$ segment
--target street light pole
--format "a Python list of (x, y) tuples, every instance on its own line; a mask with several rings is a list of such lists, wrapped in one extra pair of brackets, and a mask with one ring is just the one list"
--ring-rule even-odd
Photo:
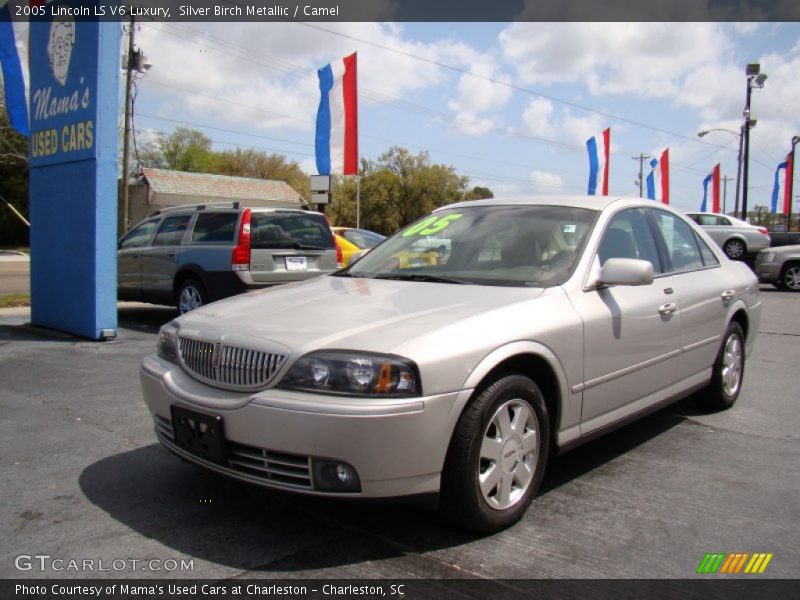
[(740, 187), (742, 175), (743, 151), (744, 125), (741, 127), (739, 137), (738, 158), (736, 182), (734, 218), (739, 218), (740, 194)]

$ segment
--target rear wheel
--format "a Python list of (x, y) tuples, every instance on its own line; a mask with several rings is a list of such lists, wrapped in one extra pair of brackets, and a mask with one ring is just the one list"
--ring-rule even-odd
[(800, 262), (793, 262), (791, 263), (787, 263), (783, 268), (779, 277), (779, 286), (790, 291), (800, 292)]
[(744, 242), (738, 239), (729, 239), (723, 246), (723, 250), (727, 257), (733, 260), (742, 260), (746, 255), (746, 246)]
[(728, 326), (725, 335), (712, 371), (712, 378), (708, 386), (696, 395), (698, 402), (705, 407), (712, 410), (722, 410), (730, 408), (735, 402), (740, 392), (743, 380), (745, 361), (745, 341), (741, 326), (736, 322), (731, 322)]
[(201, 283), (194, 279), (188, 279), (182, 282), (178, 290), (177, 299), (177, 307), (180, 314), (184, 314), (208, 303), (207, 296), (204, 288)]
[(495, 380), (472, 398), (459, 419), (448, 452), (442, 477), (440, 508), (444, 516), (467, 528), (482, 532), (494, 532), (505, 528), (517, 521), (528, 507), (540, 486), (548, 456), (550, 431), (546, 403), (537, 385), (528, 378), (520, 375), (506, 375)]

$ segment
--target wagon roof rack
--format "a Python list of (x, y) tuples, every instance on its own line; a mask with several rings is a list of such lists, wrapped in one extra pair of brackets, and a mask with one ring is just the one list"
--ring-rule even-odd
[(202, 211), (208, 208), (226, 208), (239, 209), (242, 204), (238, 201), (233, 202), (217, 202), (197, 204), (188, 204), (166, 207), (165, 207), (154, 212), (153, 215), (163, 214), (171, 212), (190, 210)]

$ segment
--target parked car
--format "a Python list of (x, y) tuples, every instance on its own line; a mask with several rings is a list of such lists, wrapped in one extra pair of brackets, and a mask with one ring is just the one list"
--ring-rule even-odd
[(335, 226), (331, 228), (342, 250), (343, 266), (349, 265), (351, 259), (354, 254), (371, 249), (383, 241), (387, 237), (372, 231), (361, 229)]
[(800, 231), (794, 231), (790, 232), (782, 231), (771, 231), (769, 233), (771, 241), (770, 247), (775, 247), (792, 245), (796, 245), (800, 244)]
[[(469, 528), (490, 533), (519, 520), (538, 490), (550, 454), (567, 450), (693, 392), (708, 409), (729, 409), (740, 395), (746, 361), (758, 331), (761, 309), (757, 279), (745, 264), (728, 260), (699, 227), (671, 208), (637, 199), (547, 197), (465, 202), (443, 207), (393, 235), (347, 269), (302, 283), (245, 294), (181, 316), (160, 328), (157, 350), (141, 363), (141, 386), (161, 443), (174, 454), (224, 476), (269, 487), (321, 496), (365, 498), (436, 494), (443, 514)], [(430, 237), (450, 240), (448, 255), (434, 264), (399, 263), (396, 258)]]
[(759, 281), (772, 284), (779, 288), (800, 293), (800, 245), (789, 245), (762, 250), (756, 257), (754, 269)]
[(687, 213), (689, 217), (702, 227), (723, 250), (728, 257), (733, 260), (742, 260), (757, 253), (763, 249), (770, 246), (770, 239), (767, 228), (754, 226), (744, 221), (727, 215), (712, 213)]
[(237, 294), (250, 289), (303, 280), (337, 270), (341, 259), (326, 218), (320, 213), (294, 209), (247, 208), (234, 202), (179, 206), (159, 211), (136, 225), (120, 240), (118, 248), (118, 298), (177, 306), (181, 314), (216, 300)]

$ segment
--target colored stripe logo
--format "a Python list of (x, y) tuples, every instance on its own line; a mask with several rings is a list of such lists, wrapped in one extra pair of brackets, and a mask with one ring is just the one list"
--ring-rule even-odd
[(706, 553), (696, 571), (699, 574), (763, 574), (774, 555), (773, 553), (732, 553), (728, 554), (719, 552), (720, 553)]

